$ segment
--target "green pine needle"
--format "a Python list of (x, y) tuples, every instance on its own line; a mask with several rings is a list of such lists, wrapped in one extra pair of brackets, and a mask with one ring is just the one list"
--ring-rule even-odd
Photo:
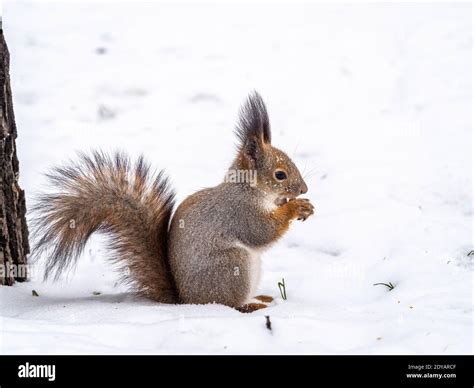
[(286, 300), (287, 298), (285, 282), (285, 281), (283, 277), (281, 282), (278, 282), (278, 286), (283, 300)]

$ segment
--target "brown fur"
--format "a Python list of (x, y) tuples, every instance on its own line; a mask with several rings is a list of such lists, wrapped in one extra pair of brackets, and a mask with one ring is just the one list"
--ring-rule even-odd
[(83, 249), (90, 235), (96, 231), (103, 232), (111, 237), (110, 249), (113, 253), (113, 259), (125, 269), (124, 279), (129, 282), (142, 294), (154, 300), (167, 303), (177, 301), (172, 277), (169, 270), (166, 258), (168, 225), (173, 204), (173, 193), (169, 190), (166, 178), (160, 172), (155, 178), (149, 174), (149, 166), (145, 164), (141, 157), (132, 168), (128, 158), (118, 153), (112, 158), (96, 151), (92, 157), (81, 155), (80, 162), (64, 168), (56, 168), (49, 176), (50, 180), (57, 189), (56, 193), (41, 196), (34, 209), (36, 216), (33, 226), (36, 233), (35, 256), (45, 251), (50, 255), (46, 267), (45, 278), (53, 274), (57, 278), (62, 271), (73, 265)]
[(45, 275), (58, 277), (62, 271), (72, 267), (82, 252), (90, 236), (95, 232), (102, 232), (109, 236), (112, 259), (122, 265), (125, 272), (123, 278), (134, 286), (137, 291), (155, 301), (169, 303), (221, 303), (244, 312), (251, 312), (265, 307), (274, 299), (268, 296), (257, 297), (262, 303), (249, 303), (256, 291), (260, 274), (260, 254), (281, 237), (294, 219), (304, 220), (312, 214), (314, 208), (308, 200), (296, 198), (309, 190), (297, 167), (284, 152), (272, 146), (270, 124), (266, 108), (260, 96), (255, 92), (244, 104), (236, 132), (240, 140), (237, 156), (229, 171), (250, 170), (256, 173), (256, 182), (223, 182), (217, 186), (194, 193), (181, 203), (170, 223), (174, 195), (161, 171), (157, 176), (150, 174), (149, 167), (140, 157), (133, 167), (129, 158), (119, 153), (111, 157), (96, 151), (92, 156), (80, 155), (79, 161), (62, 168), (56, 168), (49, 176), (56, 192), (40, 196), (35, 209), (34, 234), (36, 238), (34, 255), (45, 253), (48, 258)]
[(271, 217), (274, 219), (278, 226), (277, 232), (279, 237), (280, 237), (288, 230), (290, 222), (295, 219), (304, 220), (314, 213), (314, 208), (312, 204), (306, 199), (295, 198), (291, 200), (279, 207), (271, 213)]
[(236, 309), (239, 311), (243, 313), (249, 313), (253, 312), (257, 310), (263, 309), (269, 307), (265, 304), (261, 303), (248, 303)]
[(255, 299), (261, 301), (259, 302), (268, 303), (266, 304), (273, 302), (274, 298), (270, 296), (266, 295), (258, 295), (260, 296), (255, 296)]

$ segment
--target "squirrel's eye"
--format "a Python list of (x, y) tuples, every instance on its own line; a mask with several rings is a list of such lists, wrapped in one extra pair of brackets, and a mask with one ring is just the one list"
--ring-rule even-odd
[(287, 176), (285, 172), (280, 170), (276, 170), (278, 171), (275, 171), (275, 177), (276, 179), (281, 181), (287, 179)]

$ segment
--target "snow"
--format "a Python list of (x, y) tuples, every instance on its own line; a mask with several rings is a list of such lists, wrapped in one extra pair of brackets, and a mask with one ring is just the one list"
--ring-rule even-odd
[[(11, 55), (11, 75), (17, 124), (21, 182), (30, 205), (37, 191), (46, 190), (43, 172), (73, 156), (77, 150), (100, 148), (105, 150), (124, 149), (133, 156), (142, 153), (158, 168), (166, 168), (181, 200), (194, 191), (219, 183), (232, 159), (236, 139), (232, 132), (240, 103), (252, 89), (260, 91), (267, 103), (272, 123), (274, 144), (287, 152), (304, 172), (317, 213), (305, 223), (295, 223), (284, 239), (264, 255), (260, 293), (274, 295), (277, 301), (270, 308), (245, 315), (221, 305), (161, 305), (136, 296), (117, 282), (118, 276), (106, 258), (104, 239), (94, 236), (75, 272), (57, 282), (42, 282), (42, 262), (32, 267), (32, 281), (0, 289), (0, 353), (98, 354), (196, 353), (212, 354), (275, 353), (348, 354), (471, 354), (473, 350), (473, 258), (466, 255), (472, 248), (472, 67), (471, 4), (301, 5), (171, 5), (147, 3), (127, 4), (65, 4), (20, 2), (3, 4), (4, 28)], [(277, 284), (284, 277), (289, 299), (282, 301)], [(273, 331), (266, 329), (264, 315), (270, 315)], [(373, 283), (394, 283), (394, 290)]]

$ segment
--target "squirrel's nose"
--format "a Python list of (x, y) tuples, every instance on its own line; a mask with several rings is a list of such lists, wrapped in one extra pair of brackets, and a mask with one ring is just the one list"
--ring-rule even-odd
[(308, 189), (307, 185), (303, 182), (301, 189), (300, 194), (304, 194), (307, 193)]

